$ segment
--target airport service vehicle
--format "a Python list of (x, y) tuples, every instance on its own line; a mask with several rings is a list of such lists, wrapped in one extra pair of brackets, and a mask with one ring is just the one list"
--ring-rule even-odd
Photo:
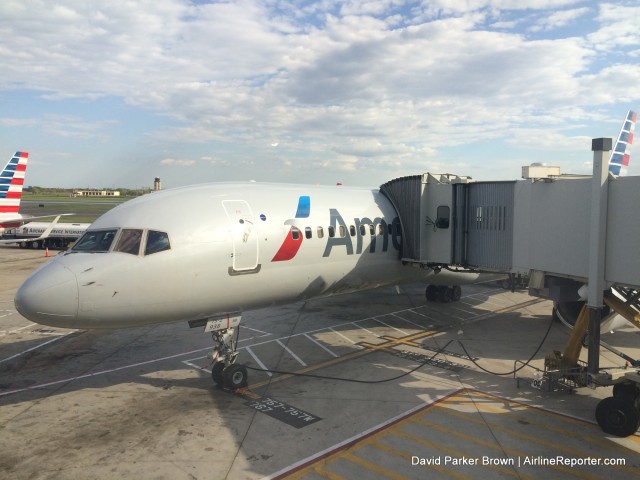
[(46, 248), (65, 249), (71, 246), (87, 229), (91, 225), (88, 223), (71, 223), (57, 224), (44, 239), (43, 235), (50, 225), (50, 222), (30, 222), (21, 226), (5, 230), (4, 234), (2, 237), (3, 243), (10, 243), (11, 240), (22, 248)]

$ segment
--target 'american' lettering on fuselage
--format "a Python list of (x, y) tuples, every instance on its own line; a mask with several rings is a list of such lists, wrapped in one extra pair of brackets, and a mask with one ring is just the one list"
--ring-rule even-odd
[[(394, 249), (400, 252), (401, 244), (401, 229), (398, 217), (393, 218), (390, 226), (383, 218), (377, 217), (372, 220), (366, 217), (360, 218), (354, 218), (354, 225), (348, 226), (336, 208), (330, 208), (330, 229), (337, 233), (332, 236), (330, 234), (322, 257), (329, 257), (333, 248), (340, 247), (344, 247), (347, 255), (361, 254), (363, 250), (363, 238), (366, 234), (368, 229), (371, 240), (369, 248), (370, 253), (376, 252), (377, 239), (381, 235), (382, 243), (382, 252), (387, 252), (389, 245), (389, 237), (391, 237), (391, 242)], [(354, 236), (356, 240), (355, 253), (353, 242)]]

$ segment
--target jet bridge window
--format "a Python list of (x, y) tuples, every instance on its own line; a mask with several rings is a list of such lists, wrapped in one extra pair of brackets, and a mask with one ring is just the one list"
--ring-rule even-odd
[(165, 232), (149, 230), (147, 235), (147, 239), (144, 254), (149, 255), (171, 249), (168, 234)]
[(142, 237), (142, 229), (122, 229), (122, 231), (114, 249), (114, 251), (135, 255), (139, 255), (141, 241)]
[(448, 229), (450, 224), (450, 206), (437, 206), (437, 216), (435, 224), (435, 227), (442, 229)]
[(117, 232), (117, 229), (112, 229), (110, 230), (102, 230), (86, 231), (82, 237), (77, 241), (76, 241), (71, 250), (75, 252), (108, 252)]

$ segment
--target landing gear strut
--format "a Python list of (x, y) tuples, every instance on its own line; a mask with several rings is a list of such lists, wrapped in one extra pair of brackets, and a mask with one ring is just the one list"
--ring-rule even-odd
[(195, 327), (205, 325), (205, 332), (211, 332), (212, 338), (216, 345), (210, 355), (213, 362), (211, 373), (213, 381), (218, 385), (234, 390), (240, 388), (246, 387), (248, 383), (248, 375), (247, 368), (243, 365), (235, 363), (238, 355), (237, 348), (239, 328), (241, 317), (240, 315), (227, 315), (225, 317), (200, 321), (189, 322), (191, 328)]
[(428, 301), (437, 302), (447, 303), (459, 301), (461, 297), (461, 287), (457, 285), (453, 286), (443, 286), (429, 285), (426, 289), (425, 296)]

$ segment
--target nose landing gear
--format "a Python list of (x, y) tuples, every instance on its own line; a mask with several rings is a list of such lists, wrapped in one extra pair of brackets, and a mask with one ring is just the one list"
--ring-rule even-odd
[(247, 368), (243, 365), (235, 363), (238, 355), (237, 349), (239, 330), (239, 325), (242, 317), (238, 314), (236, 315), (227, 315), (221, 318), (211, 319), (189, 322), (189, 325), (193, 328), (199, 326), (205, 325), (205, 332), (211, 332), (212, 338), (216, 344), (210, 355), (209, 355), (213, 362), (211, 373), (213, 381), (218, 385), (233, 390), (246, 387), (248, 384), (248, 375)]

